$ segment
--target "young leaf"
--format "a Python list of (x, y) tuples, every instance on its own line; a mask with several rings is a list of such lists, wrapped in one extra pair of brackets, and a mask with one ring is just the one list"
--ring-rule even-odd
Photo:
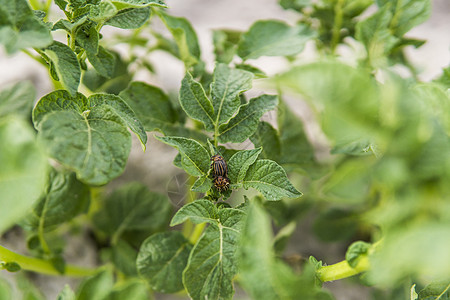
[(217, 209), (215, 205), (211, 201), (200, 199), (185, 205), (180, 209), (177, 212), (173, 217), (171, 221), (170, 226), (174, 226), (182, 223), (189, 220), (195, 224), (218, 222), (217, 221), (219, 217)]
[(115, 56), (103, 47), (102, 46), (98, 46), (98, 51), (95, 53), (91, 52), (87, 52), (87, 56), (89, 61), (98, 73), (103, 76), (108, 78), (112, 77), (114, 72), (115, 66)]
[(260, 147), (256, 149), (248, 150), (243, 150), (238, 152), (232, 156), (228, 162), (228, 173), (231, 183), (241, 183), (245, 176), (249, 167), (255, 162), (262, 150)]
[(28, 81), (23, 81), (16, 84), (7, 87), (0, 91), (0, 117), (5, 117), (8, 115), (14, 114), (26, 117), (28, 118), (32, 109), (33, 103), (35, 98), (36, 92), (33, 85)]
[(85, 49), (87, 54), (91, 56), (95, 56), (97, 54), (99, 46), (99, 32), (97, 31), (95, 23), (91, 21), (87, 21), (77, 28), (76, 33), (76, 41), (81, 47)]
[(113, 286), (113, 277), (111, 271), (102, 271), (93, 276), (86, 278), (81, 284), (77, 292), (76, 299), (79, 300), (100, 300), (104, 299), (106, 295), (108, 295), (111, 290)]
[(215, 125), (217, 126), (228, 122), (240, 106), (239, 94), (251, 88), (252, 84), (253, 74), (249, 72), (237, 69), (230, 69), (227, 65), (218, 63), (216, 66), (213, 76), (213, 82), (211, 86), (211, 91), (212, 103), (214, 108), (215, 118)]
[(211, 102), (207, 96), (201, 84), (197, 82), (193, 79), (191, 74), (187, 71), (186, 75), (182, 81), (179, 97), (181, 106), (188, 116), (194, 119), (203, 122), (207, 131), (214, 131), (215, 116), (213, 106)]
[(65, 89), (73, 96), (75, 96), (80, 82), (81, 74), (80, 66), (77, 58), (74, 52), (66, 45), (56, 41), (54, 41), (53, 44), (44, 49), (43, 52), (51, 61), (53, 65), (59, 80)]
[(123, 29), (135, 29), (139, 28), (144, 25), (146, 21), (150, 18), (151, 13), (151, 9), (148, 7), (144, 7), (140, 8), (128, 8), (121, 10), (111, 18), (106, 21), (104, 25), (108, 25)]
[(275, 162), (270, 160), (257, 160), (254, 164), (250, 166), (243, 180), (243, 186), (246, 190), (250, 187), (254, 188), (261, 192), (266, 199), (271, 201), (278, 200), (284, 197), (292, 198), (296, 198), (302, 195), (289, 181), (285, 172), (284, 169)]
[(250, 141), (254, 144), (255, 148), (260, 147), (262, 148), (261, 157), (262, 158), (270, 159), (279, 162), (280, 158), (281, 151), (280, 138), (277, 131), (269, 123), (265, 122), (259, 122), (258, 127), (254, 134), (250, 137)]
[(158, 233), (151, 236), (144, 241), (141, 246), (136, 262), (137, 268), (140, 276), (145, 279), (152, 289), (164, 293), (174, 293), (183, 289), (182, 277), (182, 273), (186, 266), (192, 247), (180, 232), (174, 231), (169, 232)]
[(114, 243), (125, 231), (136, 230), (145, 230), (149, 232), (158, 230), (168, 223), (169, 216), (171, 212), (171, 205), (166, 196), (152, 192), (145, 186), (139, 183), (130, 183), (118, 189), (105, 200), (104, 205), (104, 209), (97, 212), (94, 217), (94, 224), (102, 231), (111, 236)]
[(191, 188), (191, 190), (197, 192), (201, 193), (205, 193), (210, 190), (210, 189), (212, 185), (211, 178), (207, 176), (202, 176), (197, 179)]
[(224, 124), (219, 127), (219, 142), (224, 143), (228, 142), (241, 143), (251, 136), (257, 129), (259, 121), (263, 114), (275, 108), (278, 103), (278, 97), (273, 95), (263, 95), (252, 99), (246, 104), (241, 106), (238, 113), (228, 123)]
[(217, 62), (228, 64), (232, 61), (237, 49), (237, 45), (240, 39), (241, 33), (240, 31), (226, 30), (213, 30), (213, 36), (214, 52)]
[(158, 15), (167, 27), (172, 34), (177, 45), (180, 58), (184, 62), (186, 66), (192, 66), (196, 64), (200, 61), (200, 48), (198, 42), (197, 36), (194, 30), (189, 22), (184, 18), (171, 16), (161, 11), (157, 11)]
[(131, 277), (137, 275), (136, 262), (137, 254), (138, 254), (137, 250), (133, 247), (127, 242), (119, 238), (117, 244), (113, 245), (111, 250), (111, 259), (114, 264), (114, 266), (124, 274)]
[(111, 0), (111, 2), (115, 5), (117, 9), (134, 8), (145, 7), (149, 6), (162, 7), (166, 8), (167, 7), (163, 0)]
[(1, 206), (9, 209), (0, 209), (0, 232), (2, 232), (17, 221), (22, 217), (27, 214), (29, 208), (44, 190), (47, 171), (47, 159), (35, 141), (35, 135), (32, 129), (23, 119), (8, 117), (0, 119), (0, 139), (1, 143), (0, 150), (0, 193), (1, 197), (0, 202)]
[(68, 284), (66, 284), (63, 289), (58, 295), (56, 299), (57, 300), (75, 300), (75, 294), (74, 292)]
[(209, 170), (210, 166), (209, 161), (210, 161), (210, 157), (207, 151), (201, 144), (194, 140), (180, 137), (159, 137), (155, 136), (155, 138), (165, 143), (178, 149), (181, 155), (181, 162), (184, 169), (187, 173), (193, 176), (202, 176), (207, 174)]
[(39, 230), (48, 231), (53, 229), (59, 225), (69, 221), (80, 213), (86, 212), (90, 199), (90, 188), (77, 180), (74, 173), (59, 173), (54, 170), (49, 174), (48, 186), (47, 190), (35, 204), (31, 213), (24, 221), (24, 225), (27, 229), (35, 231)]
[(263, 56), (288, 56), (297, 54), (302, 52), (307, 41), (315, 37), (316, 33), (304, 24), (300, 24), (292, 27), (281, 21), (269, 20), (265, 20), (263, 21), (258, 21), (252, 25), (248, 32), (242, 34), (240, 42), (238, 46), (238, 55), (245, 60), (248, 59), (254, 59)]
[(371, 246), (371, 244), (361, 241), (356, 241), (349, 246), (345, 256), (346, 260), (351, 267), (355, 268), (357, 265), (362, 254), (363, 255), (367, 255), (368, 252)]
[(136, 135), (139, 139), (141, 143), (143, 150), (145, 150), (145, 145), (147, 141), (147, 136), (143, 126), (136, 116), (133, 110), (119, 97), (114, 95), (106, 94), (93, 94), (88, 99), (89, 104), (91, 107), (100, 106), (107, 106), (113, 109), (116, 114), (120, 116), (125, 123)]
[(192, 250), (190, 254), (187, 266), (183, 273), (183, 283), (190, 297), (194, 299), (231, 299), (234, 293), (232, 282), (233, 277), (237, 273), (235, 252), (236, 252), (240, 229), (245, 215), (242, 211), (234, 209), (223, 209), (219, 211), (220, 221), (210, 224)]
[(394, 32), (395, 36), (401, 36), (408, 32), (412, 28), (422, 23), (428, 19), (431, 14), (431, 0), (396, 0), (392, 1), (388, 0), (377, 0), (378, 5), (383, 7), (388, 7), (395, 18), (391, 22), (390, 27)]
[(0, 25), (0, 44), (4, 44), (7, 53), (11, 54), (19, 50), (33, 47), (38, 48), (42, 48), (46, 47), (52, 43), (53, 39), (48, 28), (37, 18), (29, 6), (27, 0), (0, 0), (0, 14), (1, 18)]
[(115, 16), (118, 12), (116, 8), (113, 3), (109, 0), (103, 0), (97, 5), (95, 5), (91, 6), (89, 13), (89, 19), (97, 23), (103, 23), (107, 20)]

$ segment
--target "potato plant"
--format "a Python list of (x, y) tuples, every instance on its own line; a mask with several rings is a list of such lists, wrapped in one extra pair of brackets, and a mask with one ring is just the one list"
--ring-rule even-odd
[[(33, 85), (23, 80), (0, 90), (0, 234), (14, 229), (25, 233), (28, 254), (0, 246), (0, 270), (15, 273), (16, 288), (0, 277), (0, 299), (45, 299), (41, 292), (24, 275), (34, 272), (47, 276), (81, 277), (79, 286), (61, 286), (58, 299), (151, 299), (165, 292), (193, 299), (233, 299), (237, 288), (250, 299), (336, 299), (324, 283), (355, 276), (357, 285), (370, 286), (371, 299), (448, 299), (450, 295), (450, 68), (444, 69), (440, 77), (428, 82), (418, 80), (418, 72), (405, 55), (405, 47), (419, 47), (426, 42), (409, 37), (407, 32), (430, 17), (430, 0), (280, 0), (278, 5), (298, 16), (295, 25), (279, 20), (258, 20), (245, 31), (218, 29), (213, 31), (215, 62), (203, 62), (196, 31), (186, 18), (172, 15), (164, 0), (0, 0), (0, 42), (9, 56), (21, 51), (47, 69), (55, 89), (37, 100)], [(118, 187), (110, 183), (125, 171), (134, 135), (146, 152), (148, 134), (178, 151), (172, 163), (185, 172), (189, 184), (184, 191), (187, 201), (176, 211), (166, 195), (151, 190), (141, 182), (130, 182)], [(325, 243), (338, 241), (348, 248), (340, 263), (328, 262), (315, 255), (304, 258), (296, 266), (282, 254), (304, 214), (313, 217), (311, 234)], [(139, 69), (157, 76), (148, 58), (155, 51), (165, 51), (184, 64), (185, 72), (178, 91), (170, 94), (154, 84), (132, 79)], [(89, 233), (96, 247), (99, 265), (92, 269), (65, 260), (65, 240), (73, 238), (81, 229)], [(326, 139), (327, 155), (318, 155), (317, 139), (306, 133), (304, 121), (293, 111), (297, 101), (307, 105)], [(273, 56), (285, 58), (288, 67), (276, 74), (268, 74), (258, 66), (258, 57)], [(315, 49), (316, 57), (309, 61), (301, 55), (307, 43)], [(127, 46), (128, 57), (113, 49), (118, 42)], [(117, 27), (119, 34), (101, 34), (104, 26)], [(166, 27), (164, 34), (153, 29), (156, 19)], [(272, 120), (260, 120), (268, 111), (277, 116)], [(407, 75), (398, 73), (398, 65), (407, 70)], [(345, 57), (340, 49), (351, 49)], [(158, 170), (147, 170), (156, 178)]]

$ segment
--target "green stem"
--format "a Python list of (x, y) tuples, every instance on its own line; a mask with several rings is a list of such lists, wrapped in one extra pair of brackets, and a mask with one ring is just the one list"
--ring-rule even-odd
[(336, 48), (339, 42), (340, 36), (340, 31), (342, 26), (343, 18), (343, 12), (342, 7), (344, 3), (344, 1), (342, 0), (338, 0), (335, 7), (335, 17), (333, 26), (332, 31), (331, 50), (334, 55), (334, 53)]
[(38, 0), (29, 0), (30, 5), (33, 10), (39, 10), (40, 8), (40, 4)]
[[(19, 264), (22, 269), (48, 275), (52, 275), (61, 276), (62, 274), (57, 271), (50, 262), (45, 260), (26, 256), (16, 253), (0, 245), (0, 260), (7, 263), (11, 262), (15, 262)], [(70, 265), (66, 265), (65, 270), (64, 276), (79, 277), (90, 276), (97, 272), (97, 269), (84, 268), (76, 266)]]
[(360, 273), (366, 271), (370, 268), (369, 260), (367, 255), (362, 255), (357, 265), (353, 269), (346, 260), (332, 265), (322, 267), (316, 271), (318, 278), (323, 282), (331, 281), (346, 278)]
[(192, 231), (192, 233), (189, 238), (189, 242), (193, 244), (195, 244), (198, 240), (203, 232), (204, 229), (206, 225), (206, 223), (201, 223), (203, 224), (197, 224)]
[(48, 66), (46, 62), (40, 57), (34, 55), (29, 51), (26, 49), (22, 49), (21, 51), (26, 54), (34, 60), (45, 66), (47, 69), (48, 67)]

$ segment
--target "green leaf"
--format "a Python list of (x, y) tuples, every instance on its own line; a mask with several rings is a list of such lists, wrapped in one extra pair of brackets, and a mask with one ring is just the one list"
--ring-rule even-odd
[(225, 30), (219, 29), (221, 30), (213, 30), (213, 36), (214, 52), (217, 62), (228, 64), (231, 62), (237, 50), (237, 45), (240, 39), (242, 33), (239, 31), (229, 30)]
[(394, 17), (391, 22), (389, 27), (394, 31), (395, 35), (400, 36), (404, 35), (406, 33), (411, 29), (427, 20), (431, 14), (431, 0), (396, 0), (392, 1), (386, 0), (377, 0), (377, 4), (383, 8), (388, 7)]
[[(77, 174), (77, 178), (86, 183), (94, 185), (104, 184), (121, 174), (124, 169), (131, 145), (131, 138), (123, 118), (116, 113), (120, 104), (114, 103), (106, 105), (100, 103), (96, 106), (90, 106), (88, 100), (81, 94), (77, 93), (75, 97), (71, 97), (66, 91), (55, 91), (40, 99), (33, 112), (33, 121), (39, 132), (38, 138), (45, 147), (49, 155), (74, 170)], [(91, 96), (93, 104), (110, 99), (109, 94), (99, 96)]]
[(123, 240), (119, 239), (117, 243), (112, 248), (112, 255), (111, 259), (117, 269), (127, 276), (137, 276), (136, 262), (137, 254), (137, 250), (133, 248), (130, 244)]
[(10, 285), (7, 281), (2, 278), (0, 278), (0, 299), (12, 299), (12, 290)]
[(200, 224), (205, 222), (210, 223), (217, 222), (219, 217), (217, 209), (215, 205), (211, 201), (200, 199), (185, 205), (180, 209), (177, 212), (173, 217), (171, 221), (170, 226), (175, 226), (189, 220), (195, 224)]
[(313, 230), (316, 235), (322, 240), (328, 242), (332, 242), (341, 240), (345, 240), (349, 239), (355, 234), (358, 227), (358, 223), (354, 212), (342, 209), (336, 208), (332, 208), (323, 212), (318, 216), (313, 225)]
[(210, 166), (210, 157), (207, 151), (201, 144), (194, 140), (180, 137), (159, 137), (155, 136), (155, 138), (169, 145), (174, 147), (178, 150), (181, 155), (181, 162), (184, 169), (187, 173), (193, 176), (202, 176), (207, 174), (209, 170)]
[(102, 300), (108, 295), (111, 290), (113, 286), (113, 277), (111, 272), (107, 271), (102, 271), (93, 276), (86, 278), (81, 284), (77, 292), (76, 299), (79, 300)]
[(161, 19), (172, 34), (177, 45), (180, 58), (184, 62), (186, 66), (192, 66), (196, 64), (200, 61), (200, 48), (198, 42), (197, 36), (189, 21), (184, 18), (171, 16), (161, 11), (156, 12)]
[(348, 248), (345, 257), (348, 263), (352, 268), (356, 267), (362, 255), (367, 255), (368, 252), (371, 247), (371, 244), (361, 241), (356, 241), (351, 244)]
[(56, 41), (54, 41), (53, 44), (44, 49), (43, 52), (51, 61), (53, 65), (59, 80), (64, 88), (73, 96), (75, 96), (80, 82), (81, 72), (79, 63), (77, 58), (74, 52), (66, 45)]
[(97, 53), (87, 52), (87, 56), (89, 61), (95, 69), (99, 74), (105, 77), (110, 78), (113, 76), (115, 68), (115, 59), (114, 55), (104, 48), (104, 47), (100, 46), (98, 47), (98, 51)]
[(49, 174), (47, 190), (35, 204), (32, 211), (24, 221), (24, 225), (29, 230), (38, 231), (36, 230), (50, 231), (59, 225), (69, 221), (79, 214), (87, 211), (90, 199), (90, 188), (77, 180), (74, 173), (59, 173), (54, 170)]
[(214, 108), (215, 118), (215, 126), (220, 125), (228, 122), (239, 108), (240, 104), (239, 94), (251, 88), (252, 84), (253, 74), (249, 72), (237, 69), (230, 69), (227, 65), (218, 63), (216, 66), (213, 76), (213, 82), (211, 86), (211, 91), (212, 103)]
[(109, 293), (107, 297), (103, 298), (103, 300), (120, 300), (124, 299), (143, 300), (148, 300), (149, 296), (145, 284), (141, 282), (137, 281), (127, 281), (114, 287), (113, 290)]
[(121, 10), (106, 22), (105, 21), (105, 25), (108, 25), (124, 29), (135, 29), (139, 28), (144, 25), (149, 18), (150, 18), (151, 10), (149, 7), (143, 7), (141, 8), (129, 8)]
[(79, 26), (76, 31), (76, 41), (81, 47), (85, 49), (88, 55), (93, 56), (98, 53), (99, 43), (99, 33), (96, 28), (96, 24), (91, 21), (88, 21)]
[[(286, 73), (277, 78), (277, 82), (283, 87), (289, 88), (303, 96), (315, 108), (321, 112), (322, 128), (325, 133), (331, 140), (333, 145), (370, 137), (381, 130), (379, 115), (380, 104), (377, 86), (373, 79), (364, 71), (353, 68), (340, 62), (331, 61), (315, 63), (295, 67)], [(339, 75), (346, 74), (346, 76)]]
[[(258, 127), (254, 134), (250, 137), (250, 141), (254, 144), (255, 148), (260, 147), (262, 148), (261, 157), (262, 158), (270, 159), (276, 161), (280, 160), (281, 147), (280, 142), (280, 138), (277, 131), (269, 123), (265, 122), (259, 122)], [(295, 154), (299, 152), (298, 150)]]
[(134, 8), (145, 7), (149, 6), (162, 7), (166, 8), (167, 7), (163, 0), (111, 0), (111, 1), (116, 7), (119, 10), (127, 8)]
[(164, 293), (174, 293), (183, 289), (182, 277), (182, 273), (186, 266), (192, 247), (180, 232), (174, 231), (169, 232), (158, 233), (151, 236), (144, 241), (139, 252), (136, 263), (140, 276), (145, 279), (152, 289)]
[(283, 22), (274, 20), (265, 20), (255, 22), (248, 31), (241, 36), (241, 40), (238, 46), (238, 55), (244, 59), (254, 59), (263, 56), (288, 56), (300, 53), (304, 48), (307, 41), (315, 37), (316, 33), (304, 24), (300, 24), (292, 27)]
[(247, 150), (243, 150), (236, 153), (232, 156), (228, 162), (228, 173), (231, 183), (241, 183), (245, 176), (249, 167), (255, 162), (259, 155), (262, 151), (262, 148), (256, 148), (258, 149)]
[(140, 120), (143, 124), (146, 131), (153, 131), (158, 130), (169, 136), (181, 136), (191, 138), (198, 140), (204, 140), (207, 138), (198, 131), (184, 127), (180, 122), (177, 111), (173, 107), (168, 97), (160, 88), (141, 82), (132, 82), (125, 90), (120, 93), (120, 97), (132, 108)]
[(9, 115), (14, 114), (28, 118), (32, 109), (33, 104), (36, 94), (34, 86), (28, 81), (23, 81), (16, 84), (8, 86), (1, 91), (0, 92), (0, 117), (5, 117)]
[(145, 186), (139, 183), (130, 183), (116, 190), (104, 200), (104, 209), (97, 212), (93, 218), (95, 226), (113, 238), (111, 242), (115, 243), (121, 235), (130, 230), (145, 230), (149, 232), (153, 232), (161, 228), (167, 224), (171, 213), (171, 206), (167, 196), (152, 192)]
[(395, 36), (390, 28), (390, 26), (393, 16), (389, 9), (387, 4), (386, 6), (378, 11), (374, 14), (356, 25), (356, 38), (362, 42), (366, 48), (368, 57), (372, 65), (376, 67), (385, 63), (386, 57), (399, 41), (399, 39)]
[(114, 4), (109, 0), (103, 0), (97, 5), (95, 5), (91, 6), (89, 13), (89, 19), (97, 23), (103, 23), (116, 15), (118, 11), (117, 10)]
[(263, 194), (266, 199), (271, 201), (278, 200), (284, 197), (292, 198), (296, 198), (302, 195), (289, 181), (285, 172), (284, 169), (275, 162), (270, 160), (257, 160), (254, 164), (250, 166), (243, 181), (243, 186), (246, 190), (251, 187), (256, 189)]
[(278, 103), (278, 97), (274, 95), (261, 95), (261, 96), (251, 99), (248, 103), (241, 106), (238, 113), (227, 123), (220, 126), (219, 129), (219, 142), (224, 143), (228, 142), (241, 143), (250, 137), (256, 130), (260, 121), (259, 121), (263, 114), (275, 108)]
[(207, 176), (202, 176), (197, 179), (191, 188), (191, 190), (197, 192), (201, 193), (205, 193), (210, 190), (210, 189), (212, 186), (211, 178)]
[(443, 281), (436, 281), (438, 282), (433, 282), (429, 284), (423, 289), (419, 292), (419, 300), (446, 300), (450, 299), (450, 284), (447, 280), (447, 282)]
[(44, 23), (37, 18), (28, 4), (26, 0), (0, 0), (0, 44), (4, 44), (7, 53), (11, 54), (19, 50), (32, 47), (39, 48), (44, 48), (51, 44), (53, 40), (49, 30)]
[(139, 139), (142, 147), (145, 152), (147, 136), (143, 126), (136, 116), (134, 112), (127, 104), (127, 103), (117, 96), (109, 94), (93, 94), (88, 99), (89, 104), (91, 107), (102, 106), (107, 106), (113, 109), (116, 114), (121, 117), (130, 130), (134, 132)]
[(202, 122), (205, 126), (206, 130), (210, 131), (214, 130), (215, 117), (213, 106), (211, 102), (207, 96), (201, 84), (193, 79), (191, 74), (188, 72), (182, 81), (179, 97), (181, 106), (188, 116), (194, 119)]
[(18, 118), (7, 117), (0, 119), (0, 140), (2, 144), (0, 148), (0, 196), (1, 194), (0, 203), (1, 207), (9, 208), (0, 210), (0, 232), (2, 232), (17, 221), (22, 217), (27, 214), (29, 208), (44, 190), (47, 171), (47, 160), (40, 147), (36, 144), (34, 131), (25, 121)]
[(232, 280), (237, 272), (236, 252), (238, 244), (239, 232), (245, 215), (242, 211), (234, 209), (223, 209), (219, 211), (220, 221), (216, 222), (210, 224), (200, 238), (192, 250), (190, 254), (187, 266), (183, 273), (183, 283), (189, 295), (192, 299), (232, 299), (234, 292)]

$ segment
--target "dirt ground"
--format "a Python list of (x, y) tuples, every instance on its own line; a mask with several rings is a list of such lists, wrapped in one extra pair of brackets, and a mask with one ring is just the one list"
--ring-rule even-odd
[[(211, 71), (213, 67), (212, 29), (223, 28), (242, 30), (247, 30), (254, 21), (262, 19), (280, 19), (292, 24), (296, 21), (296, 14), (281, 9), (276, 0), (167, 0), (172, 15), (186, 17), (198, 33), (203, 59), (207, 62), (207, 66)], [(114, 181), (113, 186), (132, 180), (138, 180), (145, 183), (154, 190), (165, 193), (177, 204), (182, 196), (179, 191), (184, 179), (180, 170), (172, 166), (172, 160), (177, 151), (158, 142), (149, 134), (148, 150), (143, 154), (137, 140), (133, 140), (133, 147), (125, 173), (118, 179)], [(427, 81), (439, 75), (442, 69), (450, 64), (450, 0), (433, 0), (433, 9), (431, 19), (410, 31), (407, 36), (413, 38), (424, 39), (428, 42), (419, 49), (407, 49), (407, 55), (420, 71), (419, 78)], [(46, 70), (23, 53), (7, 56), (2, 47), (0, 53), (0, 89), (7, 84), (27, 79), (32, 81), (37, 88), (38, 98), (51, 91), (52, 87)], [(301, 253), (305, 255), (312, 254), (330, 264), (343, 260), (344, 246), (339, 244), (330, 244), (324, 248), (310, 233), (310, 220), (306, 219), (300, 223), (287, 250), (289, 254)], [(166, 90), (177, 90), (183, 75), (183, 66), (164, 53), (155, 53), (150, 59), (155, 67), (158, 77), (150, 77), (140, 73), (136, 79), (146, 81), (159, 86)], [(87, 236), (81, 236), (71, 241), (65, 256), (70, 263), (88, 266), (96, 265), (95, 250), (86, 245)], [(325, 287), (333, 292), (337, 300), (357, 300), (369, 298), (369, 288), (352, 284), (352, 279), (326, 283)], [(32, 278), (49, 299), (55, 299), (57, 294), (66, 282), (75, 287), (77, 280), (49, 278), (45, 276), (32, 275)], [(26, 253), (22, 233), (18, 230), (13, 230), (0, 238), (0, 244), (19, 252)], [(261, 58), (252, 62), (269, 74), (273, 74), (281, 70), (285, 65), (284, 60), (279, 58)], [(307, 120), (307, 115), (300, 105), (294, 105), (293, 110)], [(156, 299), (182, 299), (176, 296), (157, 295)], [(247, 299), (238, 290), (235, 299)], [(148, 170), (157, 170), (156, 177), (154, 172)], [(3, 271), (0, 276), (5, 276)]]

